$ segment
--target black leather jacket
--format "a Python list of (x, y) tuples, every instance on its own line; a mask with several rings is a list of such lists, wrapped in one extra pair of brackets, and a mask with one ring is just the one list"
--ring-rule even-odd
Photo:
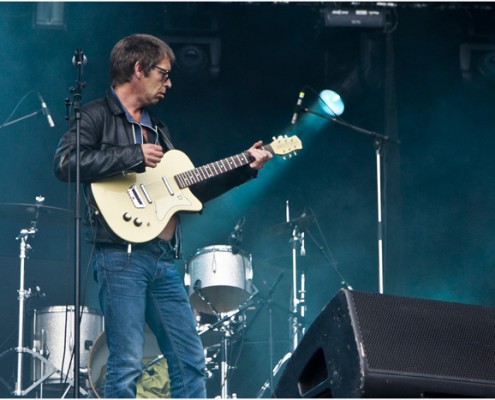
[[(90, 182), (104, 178), (132, 172), (141, 173), (145, 171), (145, 161), (140, 144), (135, 144), (134, 125), (128, 122), (125, 112), (109, 90), (105, 97), (83, 105), (80, 110), (80, 178), (87, 195)], [(190, 187), (193, 194), (203, 203), (216, 197), (256, 176), (257, 171), (248, 166), (244, 166), (194, 185)], [(71, 121), (71, 128), (62, 137), (56, 150), (54, 161), (54, 173), (57, 178), (63, 181), (76, 181), (75, 121)], [(91, 202), (89, 196), (86, 196), (88, 207), (88, 221), (95, 231), (88, 232), (87, 238), (96, 242), (126, 244), (110, 232), (94, 215), (95, 207)], [(151, 115), (151, 119), (159, 134), (159, 140), (165, 151), (173, 148), (167, 128), (163, 123)]]

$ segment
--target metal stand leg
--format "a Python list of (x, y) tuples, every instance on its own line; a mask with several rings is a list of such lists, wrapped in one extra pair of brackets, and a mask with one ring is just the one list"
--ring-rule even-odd
[[(25, 262), (27, 254), (31, 247), (27, 242), (30, 236), (34, 236), (37, 231), (37, 226), (39, 215), (39, 209), (42, 205), (45, 199), (43, 196), (36, 196), (36, 202), (37, 208), (34, 220), (31, 223), (31, 227), (27, 229), (22, 229), (16, 239), (20, 241), (20, 276), (18, 294), (19, 307), (18, 314), (18, 338), (17, 347), (8, 350), (0, 354), (0, 358), (12, 351), (17, 352), (17, 370), (15, 386), (13, 395), (20, 397), (26, 395), (35, 388), (40, 385), (48, 378), (55, 373), (59, 373), (64, 376), (63, 372), (56, 368), (53, 364), (40, 354), (28, 348), (24, 347), (24, 329), (25, 307), (25, 302), (32, 294), (31, 288), (25, 290)], [(26, 389), (23, 389), (23, 382), (24, 356), (25, 352), (41, 361), (41, 377)], [(70, 387), (74, 385), (72, 380), (67, 377), (66, 380)]]
[[(301, 232), (297, 223), (292, 223), (290, 219), (289, 202), (286, 200), (286, 215), (287, 221), (286, 223), (291, 225), (292, 231), (290, 242), (292, 247), (292, 275), (293, 285), (291, 303), (291, 309), (292, 313), (291, 320), (291, 327), (292, 349), (294, 351), (298, 345), (301, 338), (305, 331), (304, 324), (304, 318), (306, 309), (305, 302), (305, 274), (303, 269), (300, 274), (298, 273), (297, 264), (297, 252), (300, 251), (301, 256), (305, 256), (304, 239), (304, 232)], [(298, 280), (300, 279), (299, 285), (300, 289), (298, 291)]]
[(20, 240), (20, 286), (18, 292), (19, 307), (18, 326), (18, 345), (16, 351), (18, 351), (17, 364), (17, 378), (14, 393), (17, 397), (22, 395), (22, 381), (23, 359), (23, 350), (22, 352), (24, 337), (24, 315), (25, 299), (30, 296), (30, 290), (26, 291), (24, 287), (25, 271), (25, 264), (26, 252), (31, 248), (27, 243), (28, 235), (34, 235), (36, 231), (35, 227), (28, 229), (23, 229), (17, 239)]
[(221, 399), (225, 399), (229, 398), (228, 377), (229, 368), (228, 361), (228, 349), (227, 332), (223, 332), (221, 340), (221, 369), (220, 367), (221, 375)]

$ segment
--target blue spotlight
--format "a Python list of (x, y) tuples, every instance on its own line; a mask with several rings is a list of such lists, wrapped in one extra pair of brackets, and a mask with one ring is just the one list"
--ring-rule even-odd
[(337, 93), (331, 90), (322, 90), (319, 95), (321, 101), (319, 105), (320, 105), (323, 113), (327, 114), (331, 117), (336, 117), (341, 115), (344, 111), (345, 107), (341, 96)]

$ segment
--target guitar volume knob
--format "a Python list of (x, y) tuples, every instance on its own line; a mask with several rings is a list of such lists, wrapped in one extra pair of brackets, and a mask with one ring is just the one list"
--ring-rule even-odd
[(140, 227), (142, 224), (142, 220), (138, 219), (140, 218), (135, 218), (137, 219), (134, 219), (134, 225), (138, 227)]
[(132, 216), (127, 212), (123, 214), (123, 217), (124, 221), (129, 222), (132, 218)]

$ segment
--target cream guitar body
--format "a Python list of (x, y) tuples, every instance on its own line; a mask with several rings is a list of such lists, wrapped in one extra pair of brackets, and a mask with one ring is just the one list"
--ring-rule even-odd
[[(163, 230), (174, 214), (178, 212), (198, 212), (203, 208), (202, 204), (192, 193), (189, 186), (250, 163), (251, 159), (247, 152), (242, 153), (196, 168), (185, 153), (178, 150), (170, 150), (164, 154), (163, 158), (156, 168), (146, 168), (145, 173), (133, 173), (101, 180), (91, 183), (91, 195), (98, 210), (106, 225), (120, 238), (131, 243), (142, 243), (156, 238)], [(289, 138), (285, 137), (280, 137), (263, 148), (274, 154), (282, 155), (290, 153), (302, 148), (301, 141), (294, 136)]]

